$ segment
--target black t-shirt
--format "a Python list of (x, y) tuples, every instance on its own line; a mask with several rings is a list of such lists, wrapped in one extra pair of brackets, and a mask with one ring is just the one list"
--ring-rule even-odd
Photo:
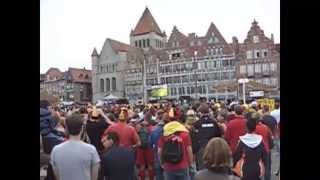
[(222, 133), (219, 127), (217, 122), (209, 117), (210, 116), (202, 116), (199, 121), (195, 122), (196, 123), (192, 126), (195, 128), (196, 134), (196, 138), (201, 147), (204, 147), (211, 138), (216, 137), (221, 137), (222, 135)]
[(91, 143), (91, 144), (95, 146), (98, 152), (102, 151), (103, 150), (103, 146), (101, 142), (101, 137), (106, 129), (110, 126), (109, 125), (105, 120), (101, 119), (97, 121), (94, 121), (88, 120), (86, 126), (87, 133), (90, 139)]
[(134, 178), (134, 163), (135, 165), (134, 157), (134, 153), (130, 150), (128, 148), (120, 147), (110, 147), (112, 148), (102, 155), (101, 160), (101, 168), (106, 179), (111, 180), (133, 180)]

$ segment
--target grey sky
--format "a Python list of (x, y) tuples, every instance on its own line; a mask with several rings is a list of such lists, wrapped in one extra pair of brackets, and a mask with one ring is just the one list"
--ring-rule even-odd
[(233, 36), (238, 37), (239, 42), (243, 42), (254, 18), (257, 20), (260, 26), (268, 37), (273, 33), (276, 43), (280, 42), (280, 0), (41, 0), (40, 33), (40, 72), (44, 73), (51, 67), (56, 67), (63, 71), (67, 70), (68, 67), (74, 67), (91, 69), (91, 52), (95, 46), (99, 53), (106, 38), (110, 38), (124, 42), (129, 44), (129, 35), (132, 28), (133, 30), (147, 5), (161, 29), (169, 36), (175, 24), (182, 33), (187, 34), (193, 32), (200, 36), (204, 35), (208, 29), (211, 22), (214, 22), (218, 29), (225, 38), (227, 42), (231, 42)]

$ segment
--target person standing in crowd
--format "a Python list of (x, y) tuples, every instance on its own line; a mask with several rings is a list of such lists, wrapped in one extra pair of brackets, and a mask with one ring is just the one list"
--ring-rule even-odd
[(226, 110), (222, 110), (218, 112), (217, 119), (218, 124), (221, 130), (223, 137), (225, 133), (227, 128), (226, 124), (227, 122), (226, 123), (228, 116), (228, 111)]
[[(53, 147), (63, 142), (64, 138), (63, 133), (61, 133), (57, 130), (58, 120), (54, 118), (52, 114), (53, 114), (54, 111), (50, 105), (49, 101), (45, 100), (41, 100), (40, 103), (40, 133), (42, 141), (43, 151), (46, 154), (50, 155), (52, 151)], [(52, 165), (49, 163), (47, 170), (47, 173), (46, 180), (54, 180), (55, 178), (53, 172)]]
[(266, 166), (267, 156), (266, 148), (264, 146), (263, 137), (254, 133), (256, 129), (257, 123), (259, 117), (258, 113), (249, 113), (248, 118), (246, 122), (247, 133), (239, 138), (240, 140), (234, 155), (235, 170), (239, 176), (241, 176), (243, 180), (261, 180), (261, 178), (264, 174), (264, 167)]
[(104, 133), (104, 134), (101, 141), (103, 142), (104, 141), (106, 137), (105, 135), (109, 132), (117, 132), (119, 136), (119, 145), (128, 148), (133, 149), (141, 145), (141, 143), (138, 135), (135, 129), (127, 124), (128, 116), (127, 110), (126, 108), (122, 108), (118, 118), (118, 122), (108, 127)]
[(151, 132), (153, 129), (152, 125), (150, 123), (152, 115), (149, 110), (145, 115), (143, 121), (136, 126), (137, 127), (137, 131), (140, 139), (141, 144), (136, 150), (136, 163), (139, 169), (138, 175), (140, 178), (140, 180), (145, 180), (146, 174), (145, 176), (146, 168), (147, 166), (149, 180), (153, 180), (154, 178), (154, 170), (153, 166), (154, 160), (152, 149), (149, 142)]
[[(161, 116), (161, 119), (157, 126), (154, 128), (150, 135), (150, 141), (149, 141), (152, 148), (155, 160), (155, 164), (154, 166), (155, 170), (156, 180), (164, 180), (163, 172), (163, 168), (161, 166), (160, 162), (160, 158), (158, 155), (158, 142), (163, 133), (163, 129), (164, 125), (168, 123), (170, 121), (168, 112), (164, 112), (160, 110), (160, 111), (157, 116)], [(160, 114), (163, 113), (163, 115)]]
[(204, 168), (202, 158), (204, 150), (205, 147), (210, 139), (214, 137), (221, 137), (222, 133), (217, 121), (209, 117), (209, 107), (206, 103), (202, 103), (204, 104), (201, 104), (198, 110), (200, 113), (200, 119), (196, 122), (195, 122), (193, 126), (195, 129), (196, 133), (195, 138), (196, 138), (195, 143), (199, 143), (194, 146), (200, 148), (198, 149), (193, 149), (193, 150), (197, 155), (196, 154), (197, 169), (200, 170)]
[(101, 154), (101, 153), (104, 148), (101, 142), (101, 137), (106, 129), (111, 125), (114, 124), (103, 112), (101, 109), (97, 109), (94, 105), (91, 110), (89, 107), (89, 112), (88, 119), (86, 122), (86, 128), (85, 128), (90, 140), (90, 144), (94, 145), (96, 148), (99, 154)]
[(105, 148), (105, 151), (101, 157), (101, 167), (103, 175), (106, 180), (134, 180), (134, 154), (127, 148), (119, 146), (119, 138), (118, 133), (114, 132), (108, 132), (106, 135), (105, 142), (104, 140), (103, 144)]
[(274, 110), (270, 112), (270, 115), (274, 117), (279, 125), (280, 121), (280, 103), (281, 102), (277, 101), (275, 103), (275, 109)]
[(69, 136), (68, 140), (54, 147), (51, 154), (51, 163), (56, 177), (60, 180), (97, 180), (100, 159), (96, 149), (93, 145), (85, 143), (80, 138), (81, 131), (83, 130), (83, 120), (80, 114), (74, 114), (66, 118), (66, 125)]
[(173, 121), (166, 124), (163, 129), (163, 136), (159, 139), (158, 146), (158, 156), (162, 158), (160, 158), (160, 163), (164, 170), (164, 174), (165, 180), (190, 180), (189, 170), (188, 169), (193, 159), (193, 155), (192, 151), (191, 140), (187, 129), (182, 124), (177, 121)]
[[(264, 138), (262, 139), (266, 152), (266, 161), (265, 172), (265, 176), (264, 180), (270, 180), (271, 178), (271, 150), (273, 146), (273, 137), (271, 131), (267, 126), (262, 123), (261, 122), (261, 118), (259, 115), (259, 119), (258, 119), (256, 128), (255, 133), (262, 136)], [(248, 116), (249, 118), (252, 113), (249, 113)]]
[[(187, 111), (186, 116), (185, 127), (188, 129), (190, 136), (192, 144), (192, 149), (198, 149), (200, 148), (195, 146), (199, 144), (200, 143), (196, 143), (197, 139), (196, 138), (197, 131), (193, 126), (194, 124), (197, 120), (195, 113), (192, 109), (191, 109)], [(194, 180), (194, 176), (195, 176), (197, 170), (196, 165), (195, 158), (194, 158), (192, 162), (190, 167), (189, 168), (190, 180)], [(193, 157), (197, 157), (194, 151), (193, 152)]]
[(232, 156), (231, 151), (228, 145), (224, 139), (217, 137), (216, 138), (212, 138), (208, 143), (204, 151), (203, 160), (205, 168), (197, 173), (194, 180), (240, 180), (240, 178), (232, 175), (230, 175), (232, 166), (233, 166), (232, 160)]
[(277, 121), (274, 117), (270, 115), (270, 110), (268, 109), (270, 109), (268, 105), (264, 105), (266, 106), (263, 106), (263, 114), (262, 123), (269, 127), (273, 135), (276, 133), (277, 125)]
[(230, 146), (232, 153), (234, 154), (237, 145), (239, 140), (239, 137), (245, 134), (246, 132), (246, 121), (243, 115), (243, 108), (241, 105), (237, 105), (235, 106), (235, 110), (236, 116), (227, 124), (227, 128), (225, 134), (225, 138), (228, 143)]

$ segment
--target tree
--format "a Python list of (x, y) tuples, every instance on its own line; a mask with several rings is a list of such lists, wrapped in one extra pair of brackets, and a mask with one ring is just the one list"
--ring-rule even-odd
[(40, 100), (47, 100), (51, 103), (49, 104), (54, 104), (60, 102), (60, 101), (59, 97), (53, 95), (49, 93), (45, 90), (41, 90), (40, 93)]

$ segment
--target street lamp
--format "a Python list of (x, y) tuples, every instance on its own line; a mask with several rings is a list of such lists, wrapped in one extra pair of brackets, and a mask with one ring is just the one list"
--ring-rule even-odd
[(246, 104), (245, 91), (245, 83), (248, 83), (249, 81), (249, 79), (245, 78), (240, 78), (242, 79), (238, 79), (238, 83), (243, 84), (243, 100), (244, 104)]

